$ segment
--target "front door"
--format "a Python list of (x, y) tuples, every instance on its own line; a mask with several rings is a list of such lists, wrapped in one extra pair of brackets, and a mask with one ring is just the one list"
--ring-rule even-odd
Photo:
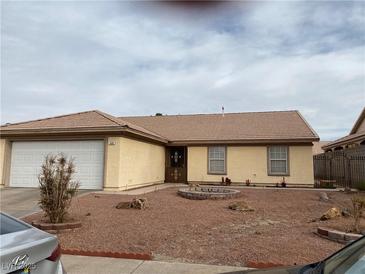
[(166, 171), (165, 178), (166, 182), (186, 183), (187, 179), (187, 151), (186, 147), (169, 147), (167, 148), (166, 157)]

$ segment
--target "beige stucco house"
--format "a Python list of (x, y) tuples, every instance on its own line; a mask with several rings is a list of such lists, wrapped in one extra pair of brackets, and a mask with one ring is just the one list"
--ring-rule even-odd
[(254, 112), (244, 113), (182, 115), (149, 116), (137, 117), (117, 117), (94, 110), (20, 123), (7, 124), (1, 127), (0, 158), (0, 182), (2, 186), (19, 187), (38, 187), (37, 175), (41, 164), (47, 154), (61, 152), (75, 159), (77, 170), (75, 177), (81, 184), (81, 188), (89, 189), (122, 190), (167, 182), (183, 182), (220, 183), (222, 177), (229, 177), (234, 184), (242, 184), (248, 179), (255, 185), (273, 185), (285, 178), (288, 185), (313, 185), (313, 170), (312, 143), (320, 139), (298, 111)]
[(355, 122), (349, 134), (348, 135), (331, 142), (328, 143), (322, 146), (322, 149), (327, 152), (337, 150), (341, 150), (347, 148), (352, 148), (365, 145), (365, 107), (364, 107), (361, 112), (359, 116)]

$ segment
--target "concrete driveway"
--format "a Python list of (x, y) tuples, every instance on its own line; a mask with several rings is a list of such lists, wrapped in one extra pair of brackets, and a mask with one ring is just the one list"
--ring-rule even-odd
[[(40, 209), (38, 205), (39, 195), (39, 188), (0, 188), (0, 209), (1, 211), (18, 218), (39, 211)], [(95, 190), (79, 190), (79, 195), (90, 192)]]
[(39, 189), (33, 188), (2, 188), (0, 191), (0, 205), (1, 211), (9, 214), (15, 217), (21, 217), (25, 215), (39, 211), (39, 208), (37, 204), (39, 196)]

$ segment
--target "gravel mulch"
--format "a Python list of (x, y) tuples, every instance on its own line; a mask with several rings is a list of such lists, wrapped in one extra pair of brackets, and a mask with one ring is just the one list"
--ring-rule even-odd
[[(75, 198), (71, 208), (71, 216), (82, 221), (82, 228), (57, 234), (63, 248), (121, 252), (152, 253), (157, 259), (201, 263), (243, 266), (250, 262), (281, 264), (285, 265), (302, 264), (318, 261), (344, 246), (324, 239), (312, 234), (318, 226), (330, 227), (345, 230), (350, 227), (351, 219), (342, 217), (329, 221), (312, 221), (333, 206), (347, 206), (352, 195), (338, 192), (328, 192), (329, 202), (319, 202), (319, 192), (315, 191), (269, 189), (242, 189), (241, 197), (228, 200), (190, 200), (177, 196), (177, 188), (170, 188), (143, 195), (149, 201), (147, 210), (123, 209), (115, 209), (116, 203), (123, 201), (129, 201), (134, 197), (117, 194), (92, 194)], [(256, 210), (252, 212), (240, 212), (227, 209), (230, 203), (245, 200), (249, 206)], [(25, 218), (29, 222), (42, 218), (40, 213)], [(361, 221), (364, 228), (364, 220)]]

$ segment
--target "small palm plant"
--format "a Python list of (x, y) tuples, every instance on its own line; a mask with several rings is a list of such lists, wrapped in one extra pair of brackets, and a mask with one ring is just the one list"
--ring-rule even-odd
[(51, 223), (61, 223), (65, 221), (65, 218), (72, 199), (76, 194), (79, 187), (79, 183), (72, 180), (72, 177), (75, 171), (75, 166), (72, 158), (68, 159), (62, 154), (55, 155), (47, 155), (43, 164), (42, 163), (41, 171), (38, 177), (40, 192), (40, 198), (39, 202), (40, 208), (44, 211), (45, 215)]

